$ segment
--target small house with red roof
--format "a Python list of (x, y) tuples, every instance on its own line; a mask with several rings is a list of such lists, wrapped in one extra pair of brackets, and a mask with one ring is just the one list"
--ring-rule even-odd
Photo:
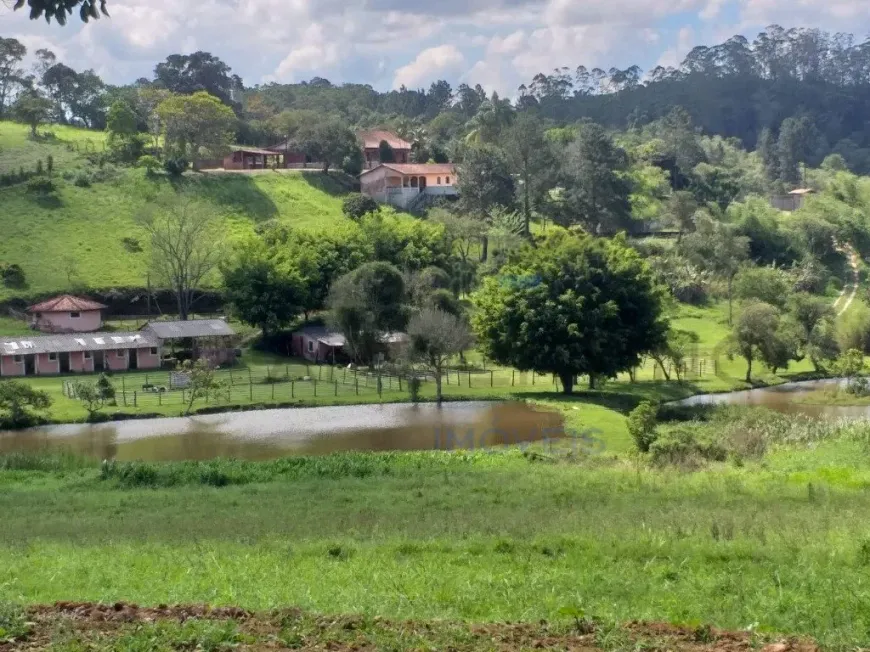
[(418, 202), (427, 197), (437, 197), (456, 198), (459, 194), (456, 184), (456, 167), (452, 164), (408, 164), (386, 163), (364, 172), (360, 176), (361, 193), (373, 198), (378, 202), (390, 204), (399, 208), (406, 209), (414, 207)]
[(63, 333), (90, 332), (98, 330), (102, 325), (103, 310), (108, 309), (105, 305), (88, 299), (69, 295), (62, 295), (31, 306), (27, 310), (31, 327), (42, 332), (53, 333)]

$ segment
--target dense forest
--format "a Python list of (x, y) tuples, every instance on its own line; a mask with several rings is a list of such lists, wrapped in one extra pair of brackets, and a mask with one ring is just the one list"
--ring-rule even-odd
[[(54, 120), (104, 129), (109, 106), (119, 98), (140, 107), (142, 89), (160, 89), (185, 95), (203, 89), (232, 108), (238, 118), (236, 140), (242, 144), (269, 145), (287, 136), (287, 124), (303, 121), (307, 111), (335, 115), (357, 127), (390, 126), (412, 141), (427, 140), (426, 155), (433, 158), (432, 148), (447, 155), (454, 142), (503, 111), (528, 111), (556, 128), (587, 119), (613, 129), (641, 128), (669, 114), (674, 107), (683, 107), (694, 125), (706, 134), (738, 138), (746, 149), (769, 146), (785, 130), (787, 139), (800, 141), (801, 161), (816, 166), (827, 154), (839, 153), (854, 172), (870, 172), (870, 130), (864, 117), (870, 112), (870, 39), (858, 43), (850, 34), (830, 34), (816, 29), (788, 29), (772, 25), (752, 41), (737, 35), (718, 45), (693, 49), (678, 68), (658, 68), (645, 73), (635, 65), (624, 70), (565, 66), (549, 74), (541, 73), (518, 89), (514, 103), (486, 93), (482, 85), (461, 84), (455, 89), (445, 80), (434, 81), (428, 89), (398, 89), (382, 93), (365, 84), (334, 84), (322, 77), (299, 83), (246, 86), (225, 62), (207, 52), (170, 56), (155, 67), (153, 77), (122, 86), (107, 85), (92, 71), (75, 71), (46, 50), (35, 51), (37, 63), (30, 71), (21, 67), (27, 49), (15, 39), (0, 39), (0, 116), (9, 111), (18, 94), (38, 87), (51, 102)], [(139, 111), (143, 131), (148, 115)]]

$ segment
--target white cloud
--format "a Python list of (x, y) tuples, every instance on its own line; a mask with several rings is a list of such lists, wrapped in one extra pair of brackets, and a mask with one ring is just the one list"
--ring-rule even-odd
[(665, 67), (678, 67), (695, 45), (695, 34), (693, 29), (689, 27), (684, 27), (679, 30), (676, 45), (662, 53), (657, 62), (657, 65)]
[(465, 62), (465, 58), (461, 51), (454, 45), (442, 45), (424, 50), (410, 63), (400, 68), (396, 72), (393, 84), (394, 88), (405, 86), (413, 88), (444, 76), (450, 76), (460, 70)]

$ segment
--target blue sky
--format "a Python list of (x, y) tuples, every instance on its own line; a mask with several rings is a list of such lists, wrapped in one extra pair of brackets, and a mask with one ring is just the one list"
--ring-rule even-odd
[(111, 18), (84, 25), (72, 21), (65, 27), (30, 21), (24, 12), (11, 12), (9, 0), (0, 0), (0, 36), (18, 38), (32, 50), (47, 46), (75, 69), (93, 68), (109, 82), (122, 83), (152, 74), (154, 65), (168, 55), (203, 49), (221, 57), (250, 85), (272, 81), (291, 82), (322, 76), (336, 82), (366, 82), (381, 90), (400, 86), (421, 87), (441, 77), (456, 85), (464, 81), (511, 95), (519, 84), (559, 66), (624, 67), (637, 63), (646, 71), (658, 64), (676, 65), (694, 45), (717, 43), (738, 32), (752, 38), (765, 26), (775, 22), (785, 27), (806, 26), (853, 33), (862, 41), (870, 32), (870, 3), (866, 0), (429, 0), (190, 0), (109, 0)]

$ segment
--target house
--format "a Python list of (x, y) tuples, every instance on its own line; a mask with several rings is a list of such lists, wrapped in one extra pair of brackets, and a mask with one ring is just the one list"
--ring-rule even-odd
[(0, 376), (53, 375), (68, 373), (89, 373), (107, 371), (125, 371), (131, 369), (157, 369), (161, 366), (160, 341), (147, 333), (88, 333), (83, 334), (40, 336), (29, 338), (0, 338)]
[[(343, 334), (321, 326), (307, 326), (301, 330), (293, 333), (292, 338), (291, 351), (294, 356), (301, 357), (312, 362), (334, 364), (338, 362), (344, 362), (348, 360), (348, 353), (344, 348), (347, 342)], [(391, 357), (395, 357), (409, 343), (409, 338), (406, 333), (390, 332), (382, 335), (380, 339), (383, 348)]]
[(770, 198), (770, 202), (773, 207), (783, 211), (790, 212), (797, 210), (803, 207), (808, 196), (815, 194), (815, 190), (807, 188), (798, 188), (784, 195), (775, 195)]
[(410, 163), (412, 144), (402, 139), (392, 132), (382, 130), (358, 131), (357, 136), (363, 149), (364, 157), (364, 169), (372, 169), (377, 167), (382, 163), (380, 155), (380, 147), (382, 142), (388, 143), (393, 151), (394, 159), (391, 163), (404, 164)]
[(289, 140), (270, 147), (266, 148), (267, 151), (281, 155), (281, 165), (278, 167), (289, 168), (321, 167), (322, 163), (313, 162), (311, 157), (296, 148), (296, 144)]
[(137, 332), (62, 334), (31, 337), (0, 338), (0, 376), (56, 375), (57, 374), (160, 369), (166, 348), (176, 348), (179, 341), (189, 342), (195, 358), (203, 357), (218, 365), (235, 360), (235, 332), (225, 321), (216, 319), (178, 322), (150, 322)]
[(27, 310), (31, 327), (42, 332), (57, 333), (90, 332), (98, 330), (102, 327), (102, 311), (107, 309), (107, 306), (88, 299), (67, 295), (62, 295), (31, 306)]
[[(285, 167), (282, 161), (283, 153), (269, 149), (264, 149), (249, 147), (240, 147), (224, 158), (222, 165), (223, 169), (228, 170), (260, 170)], [(201, 163), (200, 168), (204, 167)]]
[(145, 324), (140, 330), (159, 341), (162, 349), (168, 345), (171, 350), (183, 349), (189, 352), (192, 359), (204, 358), (214, 365), (234, 364), (237, 356), (237, 337), (235, 331), (222, 319), (171, 321), (156, 321)]
[(456, 167), (452, 164), (398, 164), (391, 163), (380, 165), (364, 172), (360, 176), (361, 192), (377, 201), (405, 209), (413, 207), (420, 199), (420, 195), (435, 197), (458, 197), (458, 190), (456, 184)]
[(292, 334), (291, 348), (293, 355), (304, 358), (313, 362), (325, 362), (334, 363), (346, 359), (346, 355), (342, 350), (346, 343), (344, 335), (331, 331), (325, 327), (319, 326), (308, 326), (299, 331)]

